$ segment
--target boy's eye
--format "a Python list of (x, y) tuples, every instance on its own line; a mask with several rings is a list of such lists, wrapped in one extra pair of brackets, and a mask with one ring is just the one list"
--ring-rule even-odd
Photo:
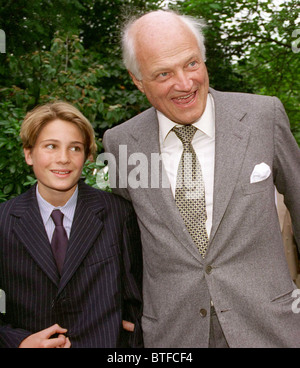
[(45, 147), (49, 149), (54, 149), (55, 147), (55, 145), (53, 144), (49, 144)]
[(77, 146), (73, 146), (72, 148), (71, 146), (71, 151), (78, 152), (82, 151), (81, 150), (81, 147)]

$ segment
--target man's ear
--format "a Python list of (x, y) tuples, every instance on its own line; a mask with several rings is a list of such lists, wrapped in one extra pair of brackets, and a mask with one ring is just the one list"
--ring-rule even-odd
[(31, 149), (27, 148), (25, 148), (23, 149), (26, 163), (30, 166), (34, 165), (33, 164), (33, 162), (31, 154)]
[(145, 93), (144, 90), (144, 89), (143, 85), (142, 80), (137, 79), (134, 75), (135, 74), (132, 74), (129, 70), (129, 73), (134, 83), (139, 90), (143, 93)]

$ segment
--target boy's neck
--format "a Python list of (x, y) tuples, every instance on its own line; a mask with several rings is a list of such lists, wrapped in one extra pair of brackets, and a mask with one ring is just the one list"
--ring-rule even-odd
[(39, 185), (38, 183), (37, 188), (39, 193), (42, 198), (50, 204), (55, 207), (63, 207), (70, 199), (73, 195), (78, 185), (77, 183), (74, 187), (73, 187), (67, 191), (52, 190), (48, 188), (46, 191), (42, 184)]

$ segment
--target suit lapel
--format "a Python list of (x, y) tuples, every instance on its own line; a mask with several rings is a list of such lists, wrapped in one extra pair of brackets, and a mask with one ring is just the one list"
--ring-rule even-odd
[[(216, 135), (215, 140), (215, 166), (214, 189), (213, 222), (210, 239), (210, 242), (212, 242), (229, 202), (238, 178), (241, 167), (247, 147), (250, 134), (250, 128), (241, 121), (246, 114), (242, 110), (239, 115), (239, 106), (234, 107), (228, 99), (227, 94), (221, 92), (217, 92), (211, 89), (210, 91), (213, 95), (215, 106)], [(230, 110), (226, 108), (229, 106)]]
[(161, 218), (162, 222), (166, 224), (175, 237), (198, 261), (203, 262), (203, 259), (187, 230), (181, 215), (176, 205), (170, 186), (167, 175), (161, 160), (160, 161), (159, 170), (154, 170), (151, 164), (156, 160), (152, 154), (161, 154), (159, 143), (159, 128), (157, 116), (154, 108), (147, 110), (147, 114), (144, 119), (139, 121), (136, 127), (134, 127), (132, 134), (137, 142), (137, 146), (135, 148), (135, 152), (142, 152), (147, 156), (148, 174), (150, 188), (144, 191), (146, 192), (150, 202), (154, 207)]
[(46, 274), (54, 284), (58, 285), (59, 281), (59, 277), (56, 264), (52, 254), (51, 248), (40, 213), (35, 193), (36, 189), (35, 185), (19, 199), (18, 205), (14, 210), (12, 214), (18, 218), (13, 231), (16, 235), (21, 243), (26, 247), (31, 256), (38, 265)]
[(35, 186), (22, 196), (12, 214), (19, 218), (13, 230), (19, 240), (27, 249), (34, 260), (45, 273), (53, 283), (59, 287), (58, 293), (65, 287), (67, 283), (74, 274), (99, 234), (103, 226), (102, 218), (104, 206), (95, 198), (90, 193), (90, 189), (85, 183), (80, 183), (77, 204), (71, 232), (62, 276), (60, 278), (55, 261), (52, 254), (51, 248), (40, 213), (35, 193)]
[[(229, 202), (235, 186), (247, 147), (250, 134), (250, 128), (241, 121), (246, 114), (239, 106), (232, 106), (228, 99), (228, 94), (209, 89), (214, 99), (215, 107), (216, 135), (215, 140), (215, 167), (214, 190), (213, 219), (213, 223), (210, 238), (210, 244), (215, 235)], [(170, 188), (164, 188), (162, 184), (162, 177), (168, 178), (162, 165), (158, 180), (159, 184), (159, 188), (151, 188), (146, 191), (149, 199), (164, 222), (177, 239), (202, 263), (203, 260), (187, 231), (183, 231), (185, 227), (183, 220), (178, 210)], [(133, 130), (132, 134), (137, 141), (136, 152), (142, 152), (146, 154), (148, 161), (149, 178), (153, 177), (153, 169), (151, 173), (151, 153), (160, 153), (158, 120), (154, 109), (152, 107), (142, 121), (138, 121), (137, 125)]]
[(103, 227), (103, 223), (102, 218), (104, 210), (104, 206), (100, 203), (98, 198), (96, 198), (91, 194), (90, 189), (87, 185), (81, 182), (79, 184), (79, 188), (77, 204), (72, 226), (66, 257), (62, 275), (59, 286), (59, 292), (63, 289), (74, 274), (80, 265), (96, 239)]

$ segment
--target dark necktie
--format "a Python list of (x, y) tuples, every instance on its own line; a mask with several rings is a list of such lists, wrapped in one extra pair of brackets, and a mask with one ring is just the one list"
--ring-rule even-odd
[(183, 147), (183, 151), (179, 165), (177, 174), (177, 178), (175, 194), (175, 201), (187, 228), (203, 259), (205, 256), (208, 244), (208, 237), (206, 227), (206, 218), (207, 220), (205, 197), (205, 189), (201, 167), (191, 142), (197, 130), (197, 128), (191, 125), (187, 125), (180, 127), (174, 127), (173, 130), (177, 136), (182, 141)]
[(62, 270), (68, 244), (68, 239), (66, 231), (63, 225), (63, 217), (64, 217), (63, 213), (59, 210), (53, 210), (51, 216), (54, 222), (55, 226), (55, 228), (52, 239), (51, 244), (52, 251), (57, 264), (58, 269), (60, 274), (62, 273)]

